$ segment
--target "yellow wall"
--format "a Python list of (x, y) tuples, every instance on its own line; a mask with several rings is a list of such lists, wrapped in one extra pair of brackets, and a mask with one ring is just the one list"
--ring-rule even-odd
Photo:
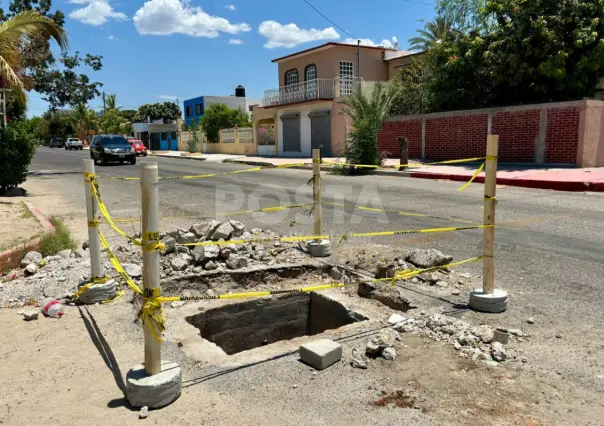
[(215, 154), (216, 153), (224, 154), (243, 155), (256, 155), (256, 145), (253, 143), (207, 143), (205, 153)]

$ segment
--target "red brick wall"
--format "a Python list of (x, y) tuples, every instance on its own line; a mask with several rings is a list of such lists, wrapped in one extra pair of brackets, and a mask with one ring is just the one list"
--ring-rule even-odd
[[(425, 155), (426, 160), (444, 160), (485, 156), (488, 125), (488, 115), (485, 111), (470, 115), (426, 116)], [(499, 136), (499, 160), (505, 162), (534, 162), (534, 142), (539, 133), (540, 117), (540, 109), (492, 112), (491, 133)], [(576, 163), (579, 137), (580, 116), (580, 107), (576, 106), (563, 108), (547, 108), (546, 158), (545, 163)], [(402, 121), (387, 121), (378, 137), (379, 150), (389, 152), (389, 157), (397, 158), (399, 154), (397, 137), (405, 136), (410, 140), (409, 153), (411, 158), (421, 158), (422, 127), (421, 118)]]
[(380, 152), (386, 151), (389, 158), (399, 158), (400, 154), (399, 144), (397, 137), (407, 137), (409, 144), (409, 158), (421, 158), (422, 128), (421, 118), (415, 120), (386, 122), (382, 130), (378, 136), (378, 144)]
[(545, 162), (550, 163), (576, 163), (578, 146), (579, 132), (579, 122), (580, 108), (553, 108), (548, 110), (547, 129), (547, 133), (546, 140), (547, 146)]
[(497, 113), (492, 116), (492, 134), (499, 135), (499, 152), (498, 156), (500, 161), (515, 162), (534, 162), (534, 142), (539, 133), (540, 111), (536, 110), (505, 112), (501, 112)]

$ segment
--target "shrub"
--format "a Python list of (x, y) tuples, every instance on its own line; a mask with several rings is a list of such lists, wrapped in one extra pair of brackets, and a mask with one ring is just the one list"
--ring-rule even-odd
[(31, 134), (27, 130), (25, 123), (19, 122), (13, 122), (6, 128), (0, 128), (0, 193), (5, 192), (25, 182), (26, 178), (26, 172), (35, 152), (36, 144)]
[(76, 245), (69, 229), (62, 219), (52, 215), (49, 220), (55, 228), (55, 234), (48, 233), (43, 235), (40, 239), (40, 252), (44, 257), (48, 256), (55, 255), (60, 251), (66, 249), (75, 249)]
[(196, 153), (199, 147), (199, 126), (197, 121), (196, 120), (192, 120), (191, 124), (190, 131), (191, 134), (186, 146), (187, 150), (190, 153)]

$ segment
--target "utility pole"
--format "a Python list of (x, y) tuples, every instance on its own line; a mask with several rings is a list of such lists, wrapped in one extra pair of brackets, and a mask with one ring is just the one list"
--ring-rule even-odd
[(359, 80), (360, 82), (360, 46), (361, 40), (357, 40), (357, 77)]
[(105, 92), (102, 92), (103, 108), (103, 116), (105, 113), (106, 108), (105, 101)]

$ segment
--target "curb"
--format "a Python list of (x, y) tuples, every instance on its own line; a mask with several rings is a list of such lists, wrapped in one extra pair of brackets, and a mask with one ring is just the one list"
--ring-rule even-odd
[[(40, 243), (40, 239), (41, 238), (37, 237), (21, 245), (16, 246), (7, 250), (0, 252), (0, 262), (10, 258), (16, 254), (21, 251), (28, 251), (36, 247)], [(41, 211), (34, 207), (30, 202), (24, 201), (25, 205), (34, 217), (42, 226), (48, 233), (55, 233), (55, 228)]]
[(148, 156), (161, 157), (165, 158), (178, 159), (188, 159), (198, 161), (206, 161), (207, 159), (202, 156), (197, 157), (181, 156), (175, 156), (163, 154), (157, 154), (149, 152), (148, 151)]

